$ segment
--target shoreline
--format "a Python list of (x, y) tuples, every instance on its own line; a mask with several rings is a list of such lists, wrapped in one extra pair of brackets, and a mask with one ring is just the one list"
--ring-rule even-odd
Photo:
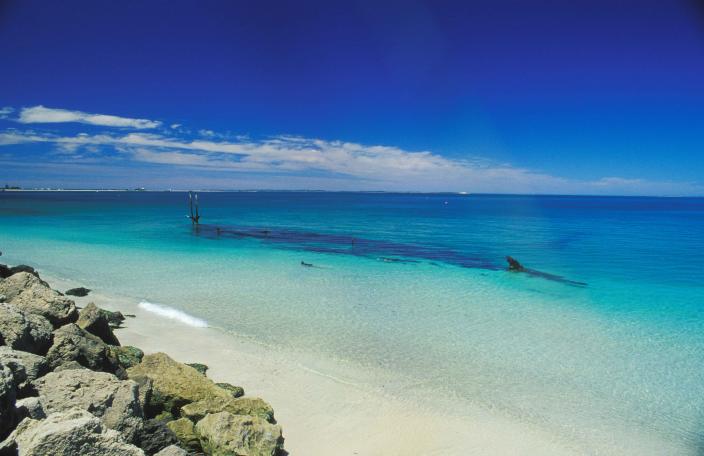
[[(336, 455), (526, 455), (563, 456), (583, 454), (557, 436), (515, 419), (477, 408), (468, 412), (451, 401), (424, 404), (418, 397), (399, 398), (377, 391), (365, 382), (365, 373), (336, 364), (332, 360), (314, 359), (298, 353), (289, 353), (262, 345), (213, 327), (198, 327), (157, 315), (140, 307), (135, 299), (92, 291), (87, 297), (71, 297), (80, 308), (91, 302), (102, 308), (134, 314), (116, 334), (123, 344), (140, 347), (146, 353), (164, 352), (178, 361), (186, 363), (197, 362), (209, 365), (208, 377), (217, 382), (228, 382), (242, 386), (247, 395), (263, 397), (272, 405), (283, 428), (286, 448), (292, 455), (329, 455), (333, 448)], [(83, 285), (71, 279), (61, 278), (40, 269), (43, 278), (55, 289), (62, 290)]]

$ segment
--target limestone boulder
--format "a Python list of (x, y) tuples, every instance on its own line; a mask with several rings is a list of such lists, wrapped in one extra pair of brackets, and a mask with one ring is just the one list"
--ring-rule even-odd
[(120, 342), (114, 334), (106, 316), (94, 303), (89, 303), (86, 307), (81, 310), (77, 322), (78, 326), (88, 332), (98, 337), (105, 343), (110, 345), (119, 346)]
[(148, 455), (152, 455), (157, 453), (163, 449), (179, 442), (176, 436), (167, 426), (164, 422), (155, 419), (145, 420), (142, 427), (137, 432), (133, 443), (144, 451)]
[(19, 456), (133, 456), (144, 456), (144, 452), (136, 446), (126, 443), (117, 431), (104, 429), (99, 419), (87, 411), (74, 409), (52, 414), (43, 420), (25, 419), (0, 447), (0, 452), (5, 451), (9, 454), (14, 449), (13, 453)]
[(53, 328), (47, 319), (41, 316), (30, 313), (14, 305), (6, 303), (0, 303), (0, 345), (6, 345), (14, 349), (28, 352), (36, 354), (45, 354), (51, 345), (53, 336), (52, 333)]
[(198, 434), (202, 448), (207, 455), (218, 456), (235, 455), (242, 456), (274, 456), (283, 449), (283, 439), (281, 427), (258, 417), (236, 415), (226, 412), (220, 412), (214, 414), (210, 414), (198, 422), (195, 427)]
[(50, 373), (39, 379), (35, 383), (43, 409), (48, 414), (75, 409), (79, 409), (88, 411), (101, 420), (105, 427), (120, 431), (128, 442), (132, 442), (142, 426), (143, 413), (138, 400), (138, 386), (135, 382), (128, 380), (120, 380), (112, 374), (84, 369), (77, 369)]
[(7, 346), (0, 346), (0, 364), (4, 364), (12, 370), (18, 397), (26, 397), (35, 393), (33, 382), (38, 378), (49, 372), (48, 364), (45, 358), (41, 356), (27, 352), (15, 350)]
[(170, 445), (172, 446), (167, 447), (156, 453), (156, 456), (188, 456), (188, 452), (181, 448), (175, 445)]
[(15, 423), (15, 411), (16, 391), (14, 385), (15, 381), (11, 369), (3, 364), (0, 364), (0, 439), (4, 438), (14, 425)]
[(37, 420), (46, 418), (46, 414), (38, 397), (29, 397), (16, 400), (15, 411), (18, 423), (25, 418), (37, 419)]
[(193, 368), (182, 363), (176, 362), (164, 353), (145, 355), (141, 363), (128, 369), (127, 371), (129, 378), (138, 381), (144, 377), (151, 380), (153, 387), (151, 396), (147, 401), (147, 416), (152, 417), (166, 410), (177, 416), (181, 407), (192, 402), (208, 399), (230, 399), (231, 395), (226, 391), (216, 386), (214, 382), (202, 375)]
[(120, 365), (122, 367), (125, 369), (132, 367), (140, 363), (144, 356), (144, 352), (137, 347), (129, 346), (112, 346), (110, 349)]
[(5, 295), (5, 301), (16, 306), (25, 311), (45, 317), (55, 328), (77, 320), (78, 314), (74, 302), (52, 289), (44, 282), (36, 276), (28, 272), (18, 272), (0, 282), (0, 294)]
[(238, 398), (239, 397), (244, 396), (245, 393), (243, 388), (242, 387), (233, 385), (229, 383), (216, 383), (217, 386), (229, 392), (234, 398)]
[(181, 408), (181, 415), (195, 422), (205, 417), (206, 415), (225, 411), (235, 415), (247, 415), (259, 417), (271, 423), (275, 423), (273, 408), (266, 402), (260, 398), (252, 397), (241, 397), (224, 399), (220, 398), (212, 399), (208, 399), (188, 404)]
[(166, 423), (167, 427), (172, 431), (179, 441), (181, 446), (193, 452), (198, 453), (202, 451), (198, 434), (196, 432), (194, 423), (186, 418), (180, 418)]
[(68, 324), (54, 331), (54, 338), (53, 343), (46, 356), (49, 364), (52, 369), (69, 362), (76, 362), (90, 370), (109, 372), (123, 375), (123, 371), (109, 346), (96, 336), (87, 332), (75, 324)]

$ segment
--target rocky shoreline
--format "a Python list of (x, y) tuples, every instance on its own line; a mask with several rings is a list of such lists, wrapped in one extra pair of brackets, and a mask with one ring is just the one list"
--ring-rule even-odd
[(12, 267), (0, 265), (0, 455), (106, 455), (206, 455), (277, 456), (286, 455), (281, 426), (275, 422), (273, 407), (260, 398), (246, 396), (241, 387), (224, 383), (215, 383), (206, 376), (207, 365), (199, 364), (183, 364), (162, 353), (144, 354), (138, 347), (122, 346), (114, 333), (126, 318), (119, 312), (111, 312), (90, 304), (79, 310), (73, 301), (44, 282), (33, 268), (24, 265)]

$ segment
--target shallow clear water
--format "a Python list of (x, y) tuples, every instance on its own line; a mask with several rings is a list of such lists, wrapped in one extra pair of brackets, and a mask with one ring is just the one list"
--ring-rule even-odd
[[(270, 345), (319, 354), (355, 365), (392, 371), (395, 380), (383, 385), (389, 393), (406, 397), (429, 390), (514, 416), (568, 437), (593, 455), (609, 447), (617, 454), (641, 436), (672, 443), (682, 454), (703, 454), (704, 445), (704, 198), (545, 197), (324, 193), (200, 193), (204, 225), (198, 233), (191, 230), (184, 193), (0, 193), (0, 249), (8, 263), (26, 262), (97, 288), (180, 309), (211, 324)], [(588, 284), (584, 287), (504, 271), (504, 255), (512, 255), (528, 267)], [(301, 267), (301, 260), (317, 267)]]

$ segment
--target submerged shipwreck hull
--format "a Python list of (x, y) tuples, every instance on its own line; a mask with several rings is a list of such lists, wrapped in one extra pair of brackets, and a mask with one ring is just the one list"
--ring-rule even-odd
[[(486, 258), (468, 255), (440, 246), (427, 246), (363, 238), (342, 234), (323, 233), (288, 229), (275, 229), (247, 226), (227, 226), (200, 224), (194, 232), (201, 236), (213, 238), (246, 238), (257, 239), (267, 243), (277, 244), (281, 248), (320, 253), (349, 255), (369, 258), (391, 263), (415, 263), (426, 261), (435, 264), (442, 263), (465, 268), (476, 268), (490, 270), (500, 270), (504, 269)], [(584, 287), (585, 283), (570, 280), (560, 276), (522, 267), (518, 269), (510, 265), (509, 271), (525, 273), (532, 276), (573, 286)]]

